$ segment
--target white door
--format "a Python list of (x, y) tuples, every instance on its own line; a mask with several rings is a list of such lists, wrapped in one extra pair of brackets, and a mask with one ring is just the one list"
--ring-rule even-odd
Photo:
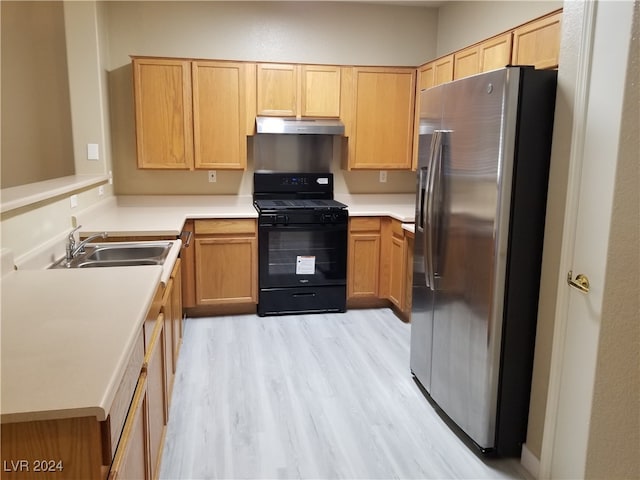
[(558, 297), (548, 400), (540, 467), (540, 478), (576, 479), (584, 478), (597, 354), (615, 176), (633, 9), (633, 1), (619, 2), (598, 2), (584, 7), (585, 41), (592, 37), (593, 43), (583, 42), (585, 56), (582, 70), (578, 67), (573, 138), (562, 257), (565, 273), (573, 269), (573, 279), (579, 274), (587, 275), (590, 285), (589, 292), (585, 293), (563, 281)]

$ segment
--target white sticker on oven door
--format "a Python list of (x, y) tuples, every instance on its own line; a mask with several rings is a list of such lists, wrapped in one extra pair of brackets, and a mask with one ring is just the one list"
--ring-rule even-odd
[(311, 275), (315, 274), (315, 256), (297, 256), (296, 271), (296, 275)]
[(317, 178), (317, 183), (321, 185), (328, 185), (329, 181), (330, 180), (326, 177), (321, 177)]

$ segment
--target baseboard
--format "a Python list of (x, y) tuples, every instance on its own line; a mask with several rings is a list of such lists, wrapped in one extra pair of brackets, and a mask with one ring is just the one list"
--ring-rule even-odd
[(523, 444), (522, 448), (521, 457), (521, 464), (536, 480), (539, 477), (540, 463), (539, 459), (527, 448), (526, 444)]

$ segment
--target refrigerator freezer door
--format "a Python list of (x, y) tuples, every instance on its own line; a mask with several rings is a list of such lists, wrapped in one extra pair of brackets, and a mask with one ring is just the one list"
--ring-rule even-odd
[(505, 176), (512, 173), (503, 171), (505, 112), (506, 70), (447, 84), (442, 127), (447, 133), (443, 135), (442, 162), (438, 202), (441, 206), (436, 257), (437, 277), (434, 301), (431, 378), (430, 395), (446, 414), (482, 448), (494, 448), (500, 338), (494, 337), (494, 297), (496, 288), (504, 288), (496, 284), (496, 271), (501, 268), (497, 248), (500, 220), (500, 191)]
[(428, 188), (431, 172), (432, 151), (434, 132), (441, 128), (442, 104), (442, 87), (436, 87), (422, 94), (419, 132), (418, 165), (416, 199), (414, 254), (412, 299), (410, 365), (412, 371), (416, 378), (426, 390), (430, 392), (431, 372), (433, 292), (429, 283), (429, 268), (425, 254), (427, 239), (427, 216), (428, 200), (431, 194)]

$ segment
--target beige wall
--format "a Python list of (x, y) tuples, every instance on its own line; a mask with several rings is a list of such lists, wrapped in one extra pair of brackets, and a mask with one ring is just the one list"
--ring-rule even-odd
[(69, 105), (69, 83), (66, 56), (64, 14), (62, 2), (1, 2), (2, 111), (2, 149), (1, 189), (74, 174), (71, 116)]
[(445, 1), (439, 10), (438, 21), (437, 56), (442, 56), (512, 28), (518, 25), (562, 7), (563, 1), (528, 1)]
[(585, 477), (589, 479), (623, 479), (640, 478), (640, 246), (640, 165), (638, 161), (640, 121), (640, 21), (640, 4), (636, 1), (627, 75), (613, 206), (598, 351)]
[[(246, 172), (219, 171), (217, 184), (208, 184), (206, 171), (185, 172), (145, 171), (136, 169), (135, 139), (130, 54), (263, 61), (341, 64), (399, 65), (417, 65), (426, 56), (435, 55), (437, 13), (434, 9), (386, 5), (297, 2), (107, 2), (110, 63), (109, 78), (115, 185), (118, 194), (252, 194), (252, 159), (249, 147), (249, 167)], [(337, 158), (333, 168), (336, 179), (335, 193), (412, 192), (414, 188), (414, 174), (407, 172), (389, 172), (387, 183), (379, 183), (377, 172), (344, 172)]]
[[(70, 111), (73, 140), (71, 157), (75, 162), (75, 169), (78, 174), (107, 173), (111, 168), (106, 83), (106, 42), (98, 43), (98, 39), (104, 36), (100, 7), (94, 2), (66, 2), (64, 6), (64, 19), (66, 38), (68, 42), (68, 81), (71, 88), (66, 107)], [(104, 185), (104, 195), (100, 196), (96, 187), (76, 191), (2, 214), (0, 226), (2, 248), (10, 248), (16, 258), (24, 255), (57, 236), (71, 229), (71, 216), (114, 194), (112, 185)], [(86, 143), (97, 143), (101, 145), (99, 162), (86, 160)], [(70, 194), (78, 194), (78, 207), (71, 209), (69, 199)], [(3, 104), (6, 98), (3, 91)]]
[(578, 71), (578, 53), (581, 49), (583, 9), (581, 2), (568, 2), (564, 7), (562, 28), (553, 141), (549, 180), (539, 300), (535, 351), (534, 358), (526, 448), (539, 460), (541, 455), (550, 370), (558, 284), (561, 273), (559, 269), (562, 242), (573, 123), (573, 109)]

